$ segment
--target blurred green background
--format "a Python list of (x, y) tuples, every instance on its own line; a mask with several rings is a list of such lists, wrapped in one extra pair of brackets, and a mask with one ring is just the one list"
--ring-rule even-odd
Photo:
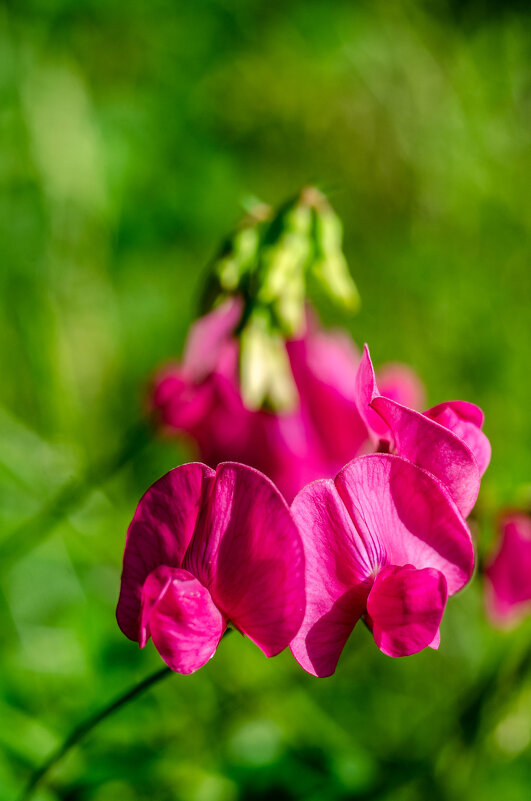
[[(158, 363), (180, 353), (202, 289), (205, 265), (252, 195), (276, 205), (310, 181), (322, 187), (345, 223), (345, 250), (364, 302), (361, 313), (353, 320), (323, 318), (349, 327), (358, 342), (369, 341), (375, 363), (408, 361), (425, 381), (430, 405), (449, 398), (466, 398), (484, 407), (493, 453), (473, 522), (481, 553), (493, 543), (493, 516), (501, 506), (523, 502), (529, 477), (530, 162), (531, 30), (525, 2), (402, 2), (201, 0), (4, 0), (0, 5), (0, 621), (0, 800), (14, 800), (28, 774), (81, 718), (162, 664), (151, 645), (141, 652), (119, 632), (114, 617), (125, 531), (139, 497), (153, 480), (188, 456), (166, 441), (144, 440), (135, 426), (141, 416), (146, 381)], [(528, 800), (531, 796), (531, 678), (517, 666), (531, 635), (529, 622), (510, 634), (493, 631), (485, 621), (480, 578), (450, 603), (443, 623), (441, 648), (398, 661), (383, 657), (362, 625), (354, 631), (334, 678), (320, 681), (304, 674), (287, 654), (269, 661), (250, 643), (232, 634), (209, 665), (192, 677), (172, 677), (102, 726), (62, 764), (34, 797), (43, 801), (237, 801), (245, 799), (435, 799)]]

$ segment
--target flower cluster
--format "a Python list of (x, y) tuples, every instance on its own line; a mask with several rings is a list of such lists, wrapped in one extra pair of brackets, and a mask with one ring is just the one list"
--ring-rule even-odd
[(200, 668), (213, 654), (228, 625), (245, 634), (270, 657), (289, 646), (297, 662), (310, 673), (322, 677), (333, 673), (344, 645), (360, 618), (366, 623), (382, 653), (392, 656), (405, 656), (439, 644), (439, 629), (447, 599), (469, 581), (474, 567), (474, 549), (466, 519), (477, 499), (481, 477), (490, 461), (490, 444), (482, 430), (483, 414), (475, 404), (452, 400), (422, 412), (424, 389), (412, 370), (394, 363), (375, 374), (367, 346), (361, 354), (346, 333), (321, 329), (306, 299), (307, 287), (315, 281), (328, 300), (352, 313), (360, 301), (341, 248), (341, 224), (324, 195), (310, 187), (275, 212), (262, 206), (228, 239), (214, 263), (207, 294), (209, 312), (192, 325), (181, 364), (168, 366), (155, 377), (149, 399), (150, 412), (160, 430), (192, 439), (203, 462), (179, 466), (155, 483), (141, 500), (127, 534), (117, 618), (123, 633), (143, 647), (150, 637), (168, 666), (184, 674)]
[[(439, 627), (448, 597), (463, 587), (473, 574), (474, 548), (465, 518), (474, 504), (491, 449), (482, 429), (483, 415), (476, 405), (458, 401), (441, 404), (423, 413), (410, 408), (421, 400), (417, 382), (404, 368), (394, 367), (376, 379), (367, 347), (360, 360), (351, 342), (338, 334), (324, 333), (311, 323), (304, 338), (286, 344), (299, 395), (298, 410), (285, 415), (247, 409), (239, 395), (237, 377), (238, 347), (233, 333), (239, 314), (236, 302), (230, 302), (198, 322), (191, 333), (183, 364), (158, 377), (152, 400), (164, 425), (187, 432), (197, 440), (202, 456), (217, 469), (196, 462), (176, 468), (154, 484), (140, 502), (128, 532), (117, 616), (122, 632), (143, 646), (150, 637), (167, 665), (184, 674), (200, 668), (212, 655), (229, 624), (253, 640), (270, 657), (289, 646), (298, 663), (311, 674), (324, 677), (333, 673), (347, 639), (360, 618), (368, 625), (381, 652), (391, 656), (409, 655), (439, 644)], [(220, 461), (230, 455), (239, 462)], [(284, 497), (295, 497), (289, 508)]]

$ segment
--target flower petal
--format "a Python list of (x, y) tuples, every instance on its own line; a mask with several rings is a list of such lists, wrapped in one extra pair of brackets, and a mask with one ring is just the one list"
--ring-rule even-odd
[(320, 474), (316, 473), (313, 478), (332, 477), (342, 465), (356, 456), (369, 438), (368, 431), (357, 409), (356, 400), (356, 376), (359, 363), (359, 355), (350, 337), (342, 332), (310, 329), (304, 339), (287, 343), (287, 349), (293, 373), (299, 391), (302, 413), (306, 412), (319, 439), (319, 446), (326, 460), (324, 468)]
[(224, 414), (229, 421), (231, 412), (239, 413), (243, 408), (240, 397), (238, 381), (238, 344), (233, 332), (241, 315), (241, 300), (233, 298), (199, 319), (190, 328), (181, 365), (170, 365), (164, 368), (155, 376), (150, 395), (150, 405), (162, 425), (189, 434), (198, 441), (202, 457), (206, 459), (200, 436), (206, 431), (207, 442), (216, 426), (212, 416)]
[(367, 600), (367, 610), (375, 642), (382, 652), (390, 656), (407, 656), (418, 652), (431, 644), (437, 634), (447, 599), (447, 590), (445, 576), (436, 569), (427, 568), (419, 570), (410, 565), (398, 566), (388, 565), (377, 576)]
[(233, 338), (235, 329), (240, 319), (242, 311), (241, 299), (232, 297), (215, 309), (197, 320), (191, 327), (187, 338), (183, 362), (183, 369), (190, 379), (199, 383), (213, 373), (218, 372), (225, 374), (223, 368), (227, 359), (232, 368), (233, 360), (232, 355), (237, 356), (237, 344)]
[[(305, 409), (300, 408), (292, 413), (278, 415), (265, 411), (255, 413), (251, 430), (252, 434), (248, 441), (245, 456), (241, 461), (253, 467), (271, 478), (289, 504), (299, 490), (309, 482), (328, 474), (330, 467), (329, 461), (322, 451), (315, 427)], [(335, 472), (335, 468), (330, 471)]]
[(295, 658), (306, 671), (320, 677), (331, 675), (335, 669), (342, 650), (355, 624), (364, 611), (366, 598), (370, 588), (370, 581), (366, 580), (371, 571), (365, 547), (349, 516), (332, 480), (320, 480), (309, 485), (299, 492), (292, 505), (292, 511), (303, 541), (306, 561), (306, 610), (301, 628), (291, 644), (291, 650)]
[(160, 566), (150, 573), (145, 582), (142, 591), (142, 634), (140, 643), (142, 648), (150, 635), (158, 652), (171, 669), (182, 674), (192, 673), (204, 665), (213, 655), (226, 627), (226, 621), (212, 600), (209, 592), (194, 576), (182, 569)]
[(213, 479), (214, 471), (202, 464), (192, 463), (175, 468), (153, 484), (140, 501), (128, 530), (124, 555), (120, 595), (116, 613), (119, 626), (125, 635), (133, 640), (139, 640), (141, 591), (148, 574), (158, 566), (180, 567), (185, 553), (193, 534), (201, 501), (206, 490)]
[(300, 626), (305, 606), (304, 583), (304, 558), (301, 540), (287, 504), (275, 486), (266, 476), (247, 466), (234, 463), (223, 463), (218, 466), (205, 520), (199, 526), (187, 552), (183, 566), (199, 578), (208, 588), (215, 603), (232, 623), (258, 645), (268, 657), (275, 655), (288, 645)]
[(199, 385), (195, 384), (188, 379), (179, 365), (173, 365), (162, 369), (154, 378), (149, 401), (150, 408), (154, 413), (158, 422), (163, 426), (180, 431), (193, 433), (195, 428), (202, 423), (212, 404), (212, 388), (208, 382)]
[(476, 501), (480, 484), (480, 475), (477, 463), (471, 450), (461, 438), (439, 423), (390, 399), (380, 396), (372, 399), (371, 406), (381, 416), (391, 431), (394, 452), (427, 470), (446, 485), (459, 508), (465, 517), (470, 513)]
[(450, 596), (458, 591), (471, 578), (474, 562), (474, 554), (470, 531), (444, 485), (433, 476), (406, 459), (391, 454), (372, 454), (357, 458), (344, 468), (335, 479), (338, 492), (366, 548), (375, 570), (386, 564), (399, 565), (411, 564), (417, 569), (435, 568), (445, 576)]
[(474, 404), (463, 401), (449, 401), (438, 405), (424, 412), (424, 415), (446, 427), (463, 440), (471, 450), (476, 460), (481, 476), (485, 471), (489, 464), (491, 456), (491, 447), (488, 439), (481, 429), (484, 418), (482, 410)]
[(498, 552), (485, 569), (487, 580), (487, 606), (490, 618), (497, 624), (510, 625), (531, 609), (531, 517), (523, 513), (517, 513), (506, 517), (502, 521), (502, 540)]
[(375, 374), (368, 347), (365, 343), (364, 349), (356, 377), (356, 401), (359, 413), (364, 421), (375, 444), (380, 440), (389, 441), (390, 437), (389, 427), (386, 422), (372, 407), (372, 401), (380, 395), (376, 382)]

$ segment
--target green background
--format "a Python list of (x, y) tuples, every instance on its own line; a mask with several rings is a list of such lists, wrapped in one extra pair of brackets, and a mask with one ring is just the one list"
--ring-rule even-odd
[[(472, 523), (482, 554), (492, 546), (498, 509), (525, 502), (529, 477), (530, 140), (531, 36), (525, 3), (196, 0), (19, 0), (0, 3), (0, 727), (0, 800), (15, 799), (29, 773), (79, 720), (162, 664), (151, 645), (141, 652), (119, 632), (114, 618), (125, 530), (141, 494), (153, 480), (188, 456), (184, 450), (138, 431), (148, 378), (159, 363), (181, 352), (186, 331), (196, 312), (208, 261), (253, 196), (276, 205), (311, 181), (323, 188), (345, 223), (345, 250), (363, 300), (362, 312), (350, 321), (322, 309), (324, 320), (348, 326), (357, 342), (369, 341), (374, 362), (407, 361), (426, 382), (429, 404), (461, 397), (483, 406), (494, 453)], [(102, 726), (54, 772), (35, 797), (43, 801), (237, 801), (241, 799), (466, 799), (527, 801), (531, 792), (531, 680), (517, 665), (531, 634), (529, 621), (512, 633), (493, 631), (485, 620), (480, 577), (448, 606), (439, 650), (396, 661), (382, 655), (362, 625), (354, 631), (334, 677), (320, 681), (304, 674), (287, 653), (271, 661), (235, 634), (222, 643), (214, 660), (194, 676), (171, 678)]]

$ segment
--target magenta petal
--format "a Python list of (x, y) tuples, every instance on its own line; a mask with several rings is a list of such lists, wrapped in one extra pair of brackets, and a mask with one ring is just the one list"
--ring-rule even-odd
[(458, 418), (471, 423), (476, 427), (481, 429), (484, 423), (484, 414), (481, 408), (475, 404), (467, 401), (457, 400), (459, 401), (447, 401), (439, 404), (423, 413), (436, 420), (438, 415), (448, 409), (453, 410)]
[(237, 463), (223, 463), (218, 466), (207, 515), (191, 543), (183, 566), (198, 577), (209, 589), (215, 603), (232, 623), (258, 645), (267, 656), (274, 656), (287, 646), (300, 627), (305, 605), (304, 582), (304, 558), (301, 540), (287, 504), (272, 482), (266, 476), (251, 468)]
[(226, 621), (213, 602), (209, 592), (198, 580), (185, 570), (164, 566), (160, 566), (150, 573), (144, 584), (142, 592), (142, 634), (140, 643), (142, 647), (150, 635), (154, 644), (161, 657), (172, 670), (184, 674), (192, 673), (204, 665), (213, 655), (226, 627)]
[(355, 624), (365, 609), (365, 602), (370, 586), (371, 565), (368, 561), (365, 547), (342, 501), (332, 480), (321, 480), (307, 486), (297, 496), (292, 505), (292, 511), (303, 541), (306, 561), (306, 611), (302, 625), (290, 648), (295, 658), (306, 671), (320, 677), (331, 675), (335, 669), (342, 650)]
[(461, 438), (469, 447), (475, 457), (481, 476), (485, 471), (489, 464), (491, 456), (491, 447), (488, 439), (481, 429), (484, 417), (482, 410), (474, 404), (463, 401), (449, 401), (438, 405), (424, 412), (424, 415), (444, 426)]
[(191, 463), (172, 470), (152, 485), (140, 501), (128, 530), (124, 555), (120, 595), (116, 613), (119, 626), (125, 635), (134, 641), (139, 639), (141, 591), (148, 574), (161, 564), (180, 568), (185, 553), (193, 534), (201, 501), (208, 485), (213, 479), (214, 471), (200, 463)]
[(443, 426), (420, 413), (407, 408), (387, 398), (380, 396), (373, 399), (371, 406), (383, 419), (391, 431), (394, 451), (421, 467), (427, 470), (446, 485), (465, 518), (473, 508), (479, 491), (480, 475), (477, 463), (470, 448), (455, 434)]
[(290, 648), (294, 657), (301, 667), (309, 673), (318, 677), (327, 677), (334, 673), (341, 653), (355, 625), (363, 613), (370, 584), (359, 584), (344, 593), (328, 604), (327, 612), (322, 610), (316, 615), (315, 604), (299, 633), (292, 642)]
[[(312, 478), (330, 477), (346, 462), (355, 457), (368, 440), (368, 431), (357, 409), (356, 400), (356, 376), (359, 363), (359, 355), (350, 337), (342, 332), (310, 330), (304, 339), (287, 343), (287, 351), (290, 358), (293, 375), (299, 391), (302, 413), (306, 413), (318, 440), (318, 445), (324, 457), (324, 463), (320, 473), (316, 471)], [(298, 489), (305, 484), (300, 483)]]
[(407, 656), (418, 652), (432, 643), (437, 634), (447, 599), (447, 590), (445, 577), (438, 570), (427, 568), (419, 570), (408, 564), (400, 567), (391, 565), (384, 568), (377, 576), (367, 600), (367, 609), (375, 642), (382, 652), (389, 656)]
[(208, 382), (200, 385), (193, 384), (179, 366), (170, 366), (160, 371), (154, 378), (150, 401), (151, 409), (155, 411), (158, 421), (164, 426), (183, 432), (193, 433), (195, 429), (204, 419), (212, 404), (213, 394), (212, 386)]
[(187, 340), (183, 362), (183, 371), (196, 382), (200, 382), (215, 372), (225, 372), (221, 368), (229, 357), (226, 352), (237, 349), (235, 342), (231, 342), (242, 312), (242, 304), (240, 298), (232, 297), (215, 309), (195, 322), (190, 329)]
[(240, 412), (241, 403), (238, 384), (238, 345), (234, 335), (234, 330), (241, 315), (241, 302), (237, 299), (231, 299), (201, 318), (192, 325), (187, 340), (182, 365), (171, 365), (161, 370), (155, 377), (150, 399), (150, 405), (163, 425), (189, 434), (197, 439), (203, 458), (207, 458), (203, 452), (202, 433), (209, 440), (218, 421), (212, 419), (213, 415), (219, 416), (225, 412), (225, 422), (230, 421), (230, 411)]
[(240, 460), (254, 467), (272, 479), (289, 504), (299, 490), (308, 483), (331, 472), (335, 472), (336, 468), (330, 469), (329, 460), (323, 452), (316, 428), (307, 412), (300, 408), (292, 413), (277, 415), (271, 412), (261, 411), (254, 414), (253, 424), (245, 452), (245, 457)]
[(379, 392), (371, 359), (368, 346), (365, 344), (363, 353), (358, 370), (356, 378), (356, 401), (359, 413), (364, 421), (375, 444), (380, 440), (389, 441), (390, 437), (389, 427), (386, 422), (371, 406), (373, 400), (379, 396)]
[(496, 623), (509, 625), (517, 621), (519, 617), (531, 610), (531, 517), (522, 513), (518, 513), (506, 517), (502, 522), (502, 540), (499, 550), (486, 568), (485, 572), (488, 583), (487, 588), (487, 605), (490, 617)]
[(450, 596), (462, 588), (471, 577), (474, 564), (474, 553), (470, 531), (444, 485), (433, 476), (404, 458), (388, 454), (372, 454), (357, 458), (344, 468), (335, 479), (335, 484), (348, 513), (366, 546), (367, 558), (372, 565), (374, 574), (384, 564), (401, 565), (409, 564), (418, 569), (435, 568), (445, 576)]

